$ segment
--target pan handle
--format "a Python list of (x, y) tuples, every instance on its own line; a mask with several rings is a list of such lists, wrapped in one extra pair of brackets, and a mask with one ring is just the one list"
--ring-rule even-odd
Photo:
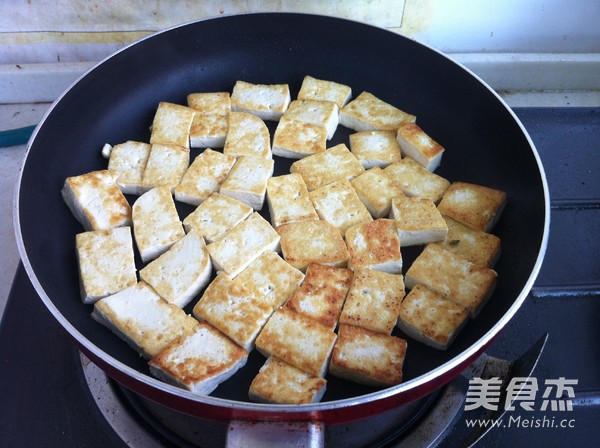
[(225, 447), (230, 448), (260, 448), (273, 447), (275, 442), (277, 447), (292, 447), (323, 448), (325, 445), (324, 436), (325, 432), (323, 423), (316, 421), (265, 421), (233, 420), (228, 427)]

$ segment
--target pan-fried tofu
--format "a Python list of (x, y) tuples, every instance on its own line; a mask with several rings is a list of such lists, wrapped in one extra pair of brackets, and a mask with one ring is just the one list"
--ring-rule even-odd
[(468, 320), (469, 312), (466, 308), (421, 285), (416, 285), (406, 296), (403, 300), (397, 325), (400, 330), (410, 337), (425, 344), (441, 350), (446, 350)]
[(216, 329), (206, 323), (199, 323), (193, 332), (176, 340), (149, 362), (150, 371), (156, 378), (199, 395), (207, 395), (214, 391), (220, 384), (232, 376), (247, 363), (248, 353)]
[(409, 157), (421, 164), (429, 171), (434, 171), (440, 165), (443, 154), (445, 150), (442, 146), (421, 129), (422, 128), (415, 123), (402, 124), (398, 129), (396, 138), (404, 157)]
[(190, 157), (189, 150), (178, 146), (172, 145), (152, 144), (148, 160), (142, 176), (142, 190), (146, 191), (159, 186), (168, 186), (172, 191), (180, 182), (189, 167)]
[(284, 259), (290, 264), (304, 273), (311, 262), (342, 267), (346, 266), (348, 259), (348, 251), (345, 243), (338, 229), (325, 221), (317, 220), (313, 220), (287, 224), (277, 227), (276, 231), (281, 235), (281, 248)]
[(167, 251), (140, 270), (140, 277), (147, 283), (166, 301), (182, 308), (188, 304), (208, 283), (212, 271), (212, 267), (209, 255), (202, 237), (195, 232), (193, 230), (174, 244)]
[(506, 204), (506, 194), (502, 191), (483, 186), (470, 183), (460, 182), (454, 182), (448, 188), (438, 206), (440, 212), (458, 221), (475, 229), (490, 232), (499, 218)]
[(94, 305), (92, 316), (95, 320), (108, 328), (125, 341), (145, 358), (149, 359), (157, 355), (179, 337), (194, 331), (198, 323), (196, 319), (186, 313), (180, 308), (163, 300), (152, 288), (142, 281), (117, 293), (99, 300)]
[(78, 262), (82, 302), (88, 304), (93, 303), (99, 299), (115, 293), (137, 283), (136, 271), (131, 230), (128, 226), (113, 229), (92, 231), (76, 234), (76, 253)]
[(252, 207), (242, 203), (228, 196), (223, 195), (219, 193), (213, 193), (182, 221), (186, 232), (194, 230), (198, 232), (205, 240), (207, 244), (217, 241), (219, 239), (235, 226), (251, 215), (253, 211)]
[(174, 189), (174, 197), (178, 201), (198, 206), (204, 201), (213, 193), (218, 191), (228, 175), (236, 160), (233, 156), (224, 154), (207, 148), (199, 155), (194, 160), (188, 168), (180, 182)]
[(392, 198), (401, 196), (405, 196), (401, 188), (391, 177), (387, 172), (376, 166), (368, 170), (351, 180), (351, 184), (360, 199), (365, 205), (370, 213), (375, 218), (380, 218), (388, 216), (391, 209)]
[(398, 274), (402, 273), (401, 239), (399, 236), (395, 221), (388, 219), (379, 219), (372, 221), (355, 225), (349, 228), (346, 233), (345, 238), (349, 253), (348, 267), (351, 269), (362, 268), (368, 268), (385, 272), (392, 274)]
[(254, 114), (266, 121), (275, 121), (279, 120), (288, 107), (291, 100), (289, 88), (288, 84), (272, 84), (268, 85), (260, 84), (254, 84), (238, 80), (234, 86), (231, 97), (231, 101), (232, 111), (240, 111)]
[(231, 98), (229, 92), (202, 92), (198, 93), (189, 93), (186, 98), (188, 107), (189, 107), (195, 110), (197, 115), (205, 114), (210, 115), (227, 116), (231, 110)]
[(108, 155), (108, 170), (116, 174), (116, 183), (124, 194), (130, 194), (139, 195), (143, 193), (142, 178), (150, 152), (151, 144), (134, 141), (128, 141), (112, 146), (107, 144), (103, 150), (103, 154)]
[(209, 285), (198, 302), (193, 309), (194, 316), (201, 321), (206, 321), (218, 329), (247, 351), (253, 350), (255, 339), (273, 311), (271, 307), (261, 301), (257, 292), (247, 288), (241, 283), (231, 279), (226, 273), (220, 273)]
[(224, 146), (229, 124), (228, 115), (231, 109), (231, 100), (229, 92), (205, 92), (201, 93), (192, 93), (187, 96), (187, 102), (188, 106), (196, 111), (190, 130), (190, 146), (193, 148), (221, 148)]
[(392, 331), (397, 320), (402, 300), (405, 294), (403, 275), (396, 275), (370, 269), (359, 268), (354, 271), (353, 280), (340, 316), (339, 323), (358, 326), (389, 335)]
[(267, 358), (272, 355), (312, 375), (324, 377), (326, 373), (330, 357), (337, 335), (330, 329), (312, 319), (286, 308), (280, 308), (271, 316), (256, 340), (256, 349)]
[(134, 203), (132, 209), (132, 217), (136, 244), (143, 262), (147, 262), (157, 257), (169, 249), (172, 245), (183, 237), (185, 233), (168, 186), (155, 188), (141, 195)]
[(340, 111), (339, 116), (340, 124), (356, 131), (387, 130), (396, 131), (403, 123), (415, 123), (416, 117), (392, 105), (387, 103), (368, 92), (362, 92), (359, 96), (344, 106)]
[(403, 375), (403, 366), (407, 348), (407, 342), (403, 339), (394, 336), (382, 334), (360, 327), (342, 324), (338, 332), (338, 339), (334, 347), (329, 370), (331, 375), (349, 380), (354, 382), (376, 387), (388, 387), (401, 383)]
[(495, 264), (500, 255), (501, 249), (501, 239), (495, 235), (476, 230), (444, 215), (444, 219), (448, 227), (448, 235), (444, 241), (437, 243), (446, 250), (453, 252), (464, 257), (469, 261), (480, 266), (492, 268)]
[(365, 171), (364, 167), (349, 150), (346, 145), (342, 143), (326, 150), (325, 152), (318, 153), (304, 158), (293, 163), (290, 168), (290, 173), (299, 173), (303, 178), (309, 191), (342, 179), (350, 180), (357, 176)]
[(350, 150), (363, 165), (367, 170), (376, 166), (384, 168), (391, 163), (401, 160), (401, 150), (396, 139), (396, 133), (393, 131), (364, 131), (351, 134), (349, 137), (349, 142)]
[(236, 277), (235, 281), (240, 283), (250, 290), (256, 291), (262, 302), (275, 309), (282, 305), (300, 285), (306, 276), (299, 270), (295, 268), (285, 261), (276, 253), (272, 251), (266, 251), (255, 260), (244, 270)]
[(269, 130), (262, 119), (255, 115), (245, 112), (230, 112), (229, 119), (228, 131), (223, 151), (224, 154), (236, 157), (245, 156), (257, 157), (267, 159), (272, 159)]
[(275, 251), (279, 251), (280, 236), (262, 216), (255, 211), (251, 216), (234, 227), (222, 237), (216, 241), (208, 245), (207, 247), (216, 270), (223, 271), (232, 277), (236, 276), (264, 252), (268, 250)]
[(249, 390), (249, 399), (255, 402), (271, 404), (301, 404), (316, 403), (321, 400), (326, 390), (327, 381), (321, 377), (309, 374), (275, 357), (271, 356), (267, 360), (251, 383)]
[(150, 140), (150, 144), (163, 145), (173, 145), (188, 149), (190, 148), (189, 141), (190, 130), (195, 113), (194, 109), (182, 105), (165, 102), (160, 102), (156, 111), (152, 124)]
[(327, 134), (327, 141), (332, 138), (338, 126), (338, 121), (339, 107), (334, 103), (329, 101), (307, 100), (295, 100), (290, 103), (288, 108), (281, 118), (282, 121), (296, 121), (319, 126), (325, 129)]
[(309, 220), (313, 220), (320, 219), (310, 199), (307, 187), (301, 175), (295, 173), (268, 178), (266, 197), (272, 225), (275, 227), (288, 223)]
[(231, 197), (250, 206), (255, 210), (261, 210), (264, 204), (267, 186), (267, 180), (273, 175), (274, 167), (274, 161), (271, 159), (265, 159), (254, 157), (241, 156), (237, 160), (222, 185), (219, 191), (220, 193)]
[(125, 197), (117, 185), (114, 173), (107, 170), (101, 170), (67, 178), (61, 191), (63, 199), (77, 221), (87, 230), (102, 230), (131, 225), (131, 208)]
[(386, 167), (384, 170), (403, 191), (406, 196), (414, 197), (414, 196), (427, 198), (437, 204), (441, 199), (451, 183), (444, 178), (427, 170), (420, 164), (409, 157), (406, 157), (398, 162), (393, 163)]
[(399, 234), (402, 247), (417, 245), (421, 245), (434, 242), (444, 241), (448, 233), (448, 228), (445, 221), (433, 202), (430, 199), (417, 197), (407, 197), (405, 196), (392, 199), (392, 206), (390, 217), (396, 221), (396, 224)]
[(352, 270), (313, 263), (308, 266), (305, 279), (301, 286), (289, 298), (285, 304), (286, 308), (313, 319), (319, 322), (332, 330), (336, 328), (339, 316), (351, 283), (353, 275)]
[(310, 198), (320, 218), (338, 228), (341, 234), (344, 235), (347, 229), (352, 226), (361, 223), (372, 221), (372, 217), (366, 207), (360, 199), (349, 181), (344, 179), (324, 186), (314, 190), (309, 193)]
[(300, 159), (326, 150), (327, 131), (324, 127), (298, 121), (288, 120), (280, 120), (274, 134), (272, 151), (273, 155), (287, 158)]
[(476, 317), (492, 294), (497, 278), (497, 273), (491, 269), (477, 266), (458, 255), (445, 250), (439, 245), (433, 243), (426, 246), (422, 253), (417, 257), (408, 270), (405, 277), (407, 287), (411, 289), (420, 284), (465, 307), (469, 310), (471, 317)]
[(318, 79), (308, 75), (304, 77), (297, 99), (300, 100), (310, 100), (329, 101), (335, 103), (340, 109), (350, 100), (352, 93), (351, 87), (343, 84), (331, 81)]

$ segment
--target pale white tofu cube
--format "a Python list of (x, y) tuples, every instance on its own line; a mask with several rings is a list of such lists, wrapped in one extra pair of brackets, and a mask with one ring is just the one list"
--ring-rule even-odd
[(254, 84), (239, 80), (235, 84), (231, 96), (231, 101), (232, 111), (238, 111), (251, 113), (256, 115), (266, 121), (275, 121), (279, 120), (288, 107), (291, 99), (288, 84), (272, 84), (268, 85), (262, 84)]
[(142, 177), (150, 154), (151, 144), (134, 141), (128, 141), (109, 148), (109, 155), (108, 170), (116, 174), (116, 183), (124, 194), (130, 194), (139, 195), (143, 193)]
[(269, 178), (267, 184), (267, 201), (272, 225), (276, 227), (287, 223), (308, 220), (320, 219), (310, 199), (307, 187), (301, 175), (296, 173)]
[(273, 175), (274, 167), (274, 161), (271, 159), (264, 159), (256, 157), (241, 156), (237, 160), (219, 190), (220, 193), (231, 197), (250, 206), (255, 210), (261, 210), (264, 204), (268, 179)]
[(367, 170), (376, 166), (384, 168), (391, 163), (401, 160), (401, 150), (396, 138), (396, 133), (393, 131), (364, 131), (351, 134), (349, 137), (349, 146), (351, 151), (355, 156), (363, 165)]

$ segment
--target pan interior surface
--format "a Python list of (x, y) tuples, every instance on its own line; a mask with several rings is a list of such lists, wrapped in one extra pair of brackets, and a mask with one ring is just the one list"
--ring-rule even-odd
[[(495, 268), (500, 276), (493, 296), (477, 318), (469, 322), (448, 351), (439, 351), (410, 340), (404, 366), (405, 381), (423, 376), (471, 348), (507, 313), (530, 279), (543, 244), (546, 209), (543, 176), (528, 138), (510, 111), (491, 90), (464, 69), (437, 52), (389, 31), (342, 19), (298, 14), (252, 14), (217, 18), (188, 24), (155, 34), (111, 56), (80, 79), (55, 104), (32, 140), (22, 175), (17, 205), (24, 257), (41, 288), (40, 292), (75, 329), (102, 353), (148, 376), (147, 363), (113, 334), (90, 317), (91, 307), (81, 303), (75, 254), (75, 235), (83, 230), (63, 203), (60, 193), (64, 178), (107, 167), (100, 150), (105, 143), (116, 144), (129, 140), (148, 141), (150, 124), (159, 101), (185, 104), (187, 94), (194, 92), (231, 91), (236, 80), (265, 84), (288, 83), (294, 99), (305, 75), (350, 85), (354, 97), (364, 90), (416, 116), (418, 124), (447, 150), (437, 173), (449, 180), (470, 182), (506, 191), (509, 202), (493, 232), (502, 239), (502, 254)], [(235, 377), (219, 386), (213, 396), (247, 402), (248, 385), (265, 359), (254, 351), (247, 364)], [(324, 401), (357, 397), (376, 390), (330, 377)], [(347, 141), (351, 131), (340, 126), (327, 147)], [(276, 175), (288, 173), (290, 161), (276, 158)], [(413, 248), (402, 253), (407, 267), (420, 249)], [(193, 209), (179, 204), (182, 218)], [(200, 152), (192, 150), (192, 158)]]

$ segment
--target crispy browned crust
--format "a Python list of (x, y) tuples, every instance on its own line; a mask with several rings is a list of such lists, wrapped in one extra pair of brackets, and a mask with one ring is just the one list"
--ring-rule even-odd
[[(378, 219), (373, 221), (353, 226), (346, 232), (346, 239), (349, 252), (349, 266), (353, 267), (368, 267), (388, 262), (394, 262), (401, 261), (400, 241), (397, 230), (395, 221), (388, 219)], [(364, 239), (365, 246), (363, 247), (354, 243), (354, 238), (359, 235)]]

